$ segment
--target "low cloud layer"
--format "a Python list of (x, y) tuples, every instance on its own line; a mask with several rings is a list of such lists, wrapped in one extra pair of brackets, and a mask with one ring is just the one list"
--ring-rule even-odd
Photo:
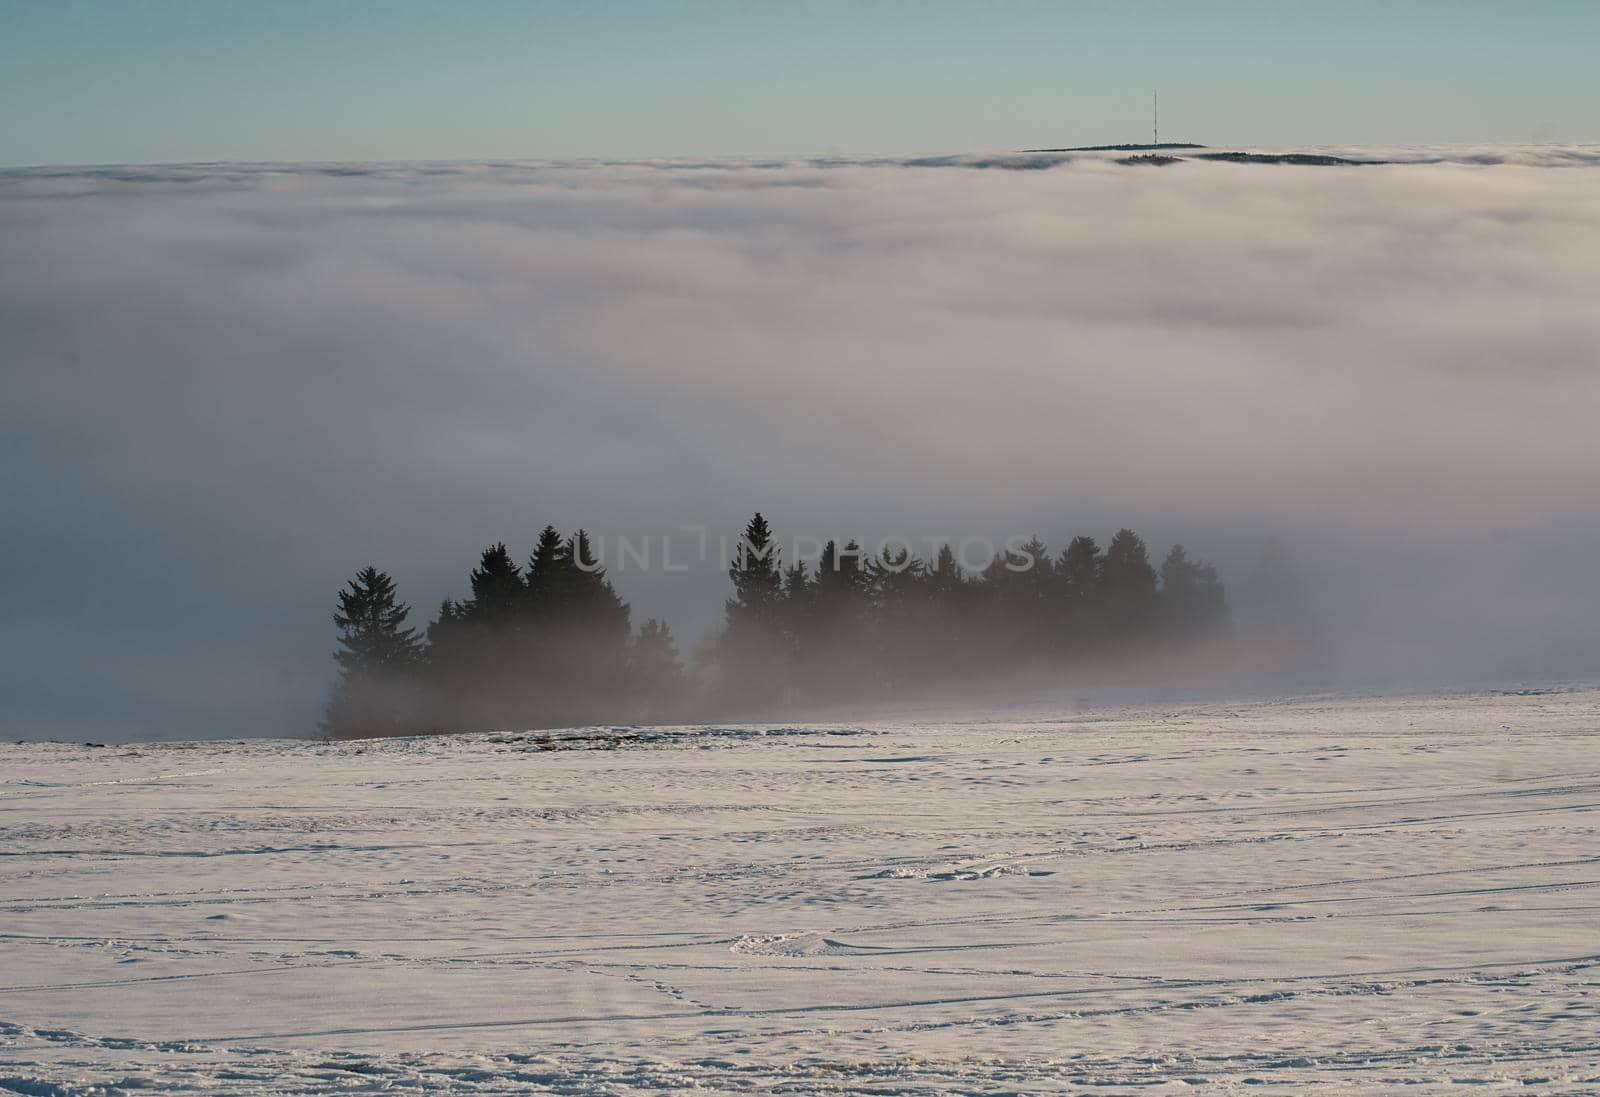
[[(393, 572), (421, 618), (461, 587), (478, 548), (503, 538), (522, 556), (543, 524), (657, 537), (687, 523), (731, 532), (758, 506), (789, 536), (1039, 535), (1053, 545), (1132, 524), (1160, 548), (1179, 539), (1239, 580), (1265, 537), (1283, 539), (1309, 577), (1350, 681), (1392, 684), (1590, 674), (1600, 647), (1600, 459), (1592, 423), (1600, 403), (1600, 205), (1594, 148), (1316, 151), (1406, 164), (1320, 168), (1188, 162), (1157, 168), (1074, 154), (1041, 165), (1004, 161), (256, 166), (31, 170), (0, 173), (0, 426), (6, 535), (0, 545), (0, 734), (95, 736), (297, 734), (310, 730), (330, 677), (332, 593), (369, 560)], [(724, 583), (714, 560), (688, 573), (616, 574), (638, 617), (665, 614), (689, 641), (715, 622)]]

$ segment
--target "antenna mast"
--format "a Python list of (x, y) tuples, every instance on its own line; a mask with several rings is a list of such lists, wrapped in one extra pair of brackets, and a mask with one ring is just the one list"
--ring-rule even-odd
[(1159, 145), (1159, 107), (1158, 90), (1153, 90), (1152, 98), (1153, 139), (1152, 144)]

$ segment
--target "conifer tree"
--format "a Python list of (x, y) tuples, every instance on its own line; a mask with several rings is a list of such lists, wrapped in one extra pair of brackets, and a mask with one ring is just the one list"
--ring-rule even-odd
[(1091, 649), (1104, 624), (1101, 602), (1101, 573), (1104, 559), (1094, 538), (1089, 536), (1078, 536), (1072, 539), (1055, 564), (1055, 587), (1062, 604), (1061, 644), (1064, 650), (1080, 656)]
[(905, 546), (885, 544), (876, 557), (867, 562), (865, 580), (870, 607), (870, 632), (859, 645), (881, 685), (892, 691), (904, 689), (916, 678), (925, 645), (925, 630), (932, 593), (927, 578), (927, 565)]
[(652, 617), (645, 620), (634, 643), (633, 654), (633, 665), (645, 683), (675, 680), (681, 676), (683, 669), (670, 627), (663, 621)]
[(1192, 630), (1203, 613), (1201, 579), (1201, 564), (1191, 560), (1182, 544), (1175, 544), (1170, 550), (1161, 567), (1161, 585), (1160, 598), (1166, 622), (1173, 631), (1181, 633)]
[(341, 674), (323, 724), (326, 733), (342, 737), (399, 734), (412, 729), (415, 677), (422, 655), (422, 646), (415, 629), (405, 626), (410, 607), (399, 602), (392, 577), (372, 566), (365, 567), (339, 592), (334, 621), (339, 631), (336, 658)]
[(734, 595), (726, 604), (727, 623), (730, 629), (751, 625), (773, 628), (782, 590), (781, 559), (769, 526), (762, 514), (758, 511), (745, 528), (734, 558), (730, 563), (728, 575), (734, 586)]
[(1117, 532), (1108, 546), (1100, 571), (1099, 590), (1111, 627), (1125, 636), (1146, 632), (1152, 622), (1157, 602), (1157, 579), (1155, 571), (1149, 560), (1146, 543), (1131, 529), (1123, 528)]
[(464, 614), (463, 607), (453, 599), (447, 597), (442, 600), (436, 619), (428, 624), (426, 631), (427, 643), (426, 651), (429, 661), (436, 661), (442, 650), (450, 646), (462, 622)]
[(797, 561), (783, 571), (782, 591), (777, 610), (778, 626), (787, 646), (791, 648), (798, 644), (800, 635), (806, 630), (812, 608), (813, 588), (806, 563)]
[(866, 562), (864, 583), (875, 611), (881, 615), (902, 616), (910, 609), (910, 603), (919, 598), (919, 592), (928, 573), (928, 565), (902, 545), (884, 545), (877, 557)]
[(1018, 549), (1006, 554), (1011, 567), (1005, 569), (1000, 593), (1005, 604), (1004, 617), (1020, 662), (1036, 663), (1048, 657), (1059, 644), (1059, 606), (1055, 597), (1054, 559), (1041, 539), (1034, 535)]
[(633, 641), (630, 656), (630, 669), (633, 689), (640, 702), (640, 712), (647, 722), (676, 719), (680, 713), (684, 690), (684, 671), (671, 630), (666, 623), (655, 618), (647, 618)]
[(819, 610), (834, 618), (848, 619), (860, 613), (865, 607), (868, 590), (868, 579), (859, 543), (854, 540), (847, 541), (841, 549), (831, 540), (824, 546), (811, 583), (815, 602)]
[(733, 584), (733, 596), (723, 603), (726, 624), (717, 640), (717, 663), (722, 669), (722, 696), (735, 705), (763, 704), (786, 692), (789, 642), (784, 634), (782, 590), (782, 564), (772, 530), (758, 511), (746, 527), (732, 560), (728, 562), (728, 578)]
[(609, 580), (585, 530), (580, 529), (567, 541), (566, 554), (572, 563), (571, 607), (579, 617), (587, 621), (627, 625), (628, 605), (622, 601)]
[(526, 571), (525, 584), (531, 611), (549, 619), (563, 614), (572, 592), (575, 572), (571, 546), (553, 526), (547, 525), (541, 532)]
[(910, 589), (904, 592), (907, 609), (903, 623), (881, 642), (897, 648), (898, 683), (901, 688), (923, 682), (946, 686), (974, 671), (973, 650), (978, 623), (975, 619), (974, 588), (959, 565), (952, 545), (942, 544), (930, 561), (919, 561), (921, 567)]
[(1225, 589), (1213, 564), (1202, 561), (1198, 566), (1196, 581), (1196, 621), (1201, 630), (1227, 629), (1231, 627), (1231, 615), (1228, 608)]
[(957, 562), (953, 548), (946, 542), (940, 548), (929, 568), (929, 576), (935, 588), (942, 591), (950, 590), (959, 586), (964, 580), (961, 568)]
[(870, 606), (867, 576), (859, 543), (851, 539), (841, 547), (831, 540), (823, 547), (810, 584), (810, 611), (798, 636), (798, 655), (805, 688), (816, 695), (850, 695), (871, 672), (862, 643)]
[(575, 628), (578, 653), (585, 665), (582, 677), (594, 684), (619, 684), (625, 669), (626, 650), (630, 634), (630, 607), (616, 592), (593, 548), (586, 531), (580, 529), (567, 541), (567, 556), (572, 562), (571, 589), (566, 610), (571, 625)]
[(520, 570), (513, 561), (504, 543), (498, 543), (482, 551), (479, 567), (470, 575), (471, 599), (461, 607), (463, 616), (470, 621), (496, 627), (510, 627), (517, 623), (523, 606), (525, 589)]
[(1018, 564), (1023, 567), (1022, 571), (1015, 573), (1023, 577), (1024, 586), (1035, 597), (1043, 598), (1045, 590), (1050, 586), (1054, 573), (1054, 560), (1047, 545), (1035, 535), (1022, 545), (1019, 551), (1014, 555), (1018, 557)]
[(765, 703), (781, 696), (787, 689), (790, 643), (784, 631), (783, 579), (780, 554), (767, 521), (758, 511), (747, 525), (727, 572), (735, 593), (725, 603), (725, 626), (716, 644), (722, 676), (720, 693), (735, 706)]
[(1161, 623), (1167, 645), (1176, 653), (1182, 648), (1196, 654), (1207, 644), (1214, 647), (1232, 630), (1223, 589), (1214, 568), (1206, 562), (1190, 558), (1182, 544), (1172, 546), (1162, 565), (1160, 599)]
[(1063, 552), (1056, 568), (1057, 574), (1061, 579), (1065, 594), (1069, 601), (1080, 606), (1085, 605), (1091, 601), (1099, 587), (1103, 560), (1094, 537), (1079, 536), (1074, 538)]

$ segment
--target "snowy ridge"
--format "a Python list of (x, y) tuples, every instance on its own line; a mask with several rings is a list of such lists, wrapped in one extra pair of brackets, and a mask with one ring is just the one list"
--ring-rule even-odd
[(1347, 697), (1130, 707), (968, 722), (880, 722), (857, 727), (606, 729), (557, 733), (569, 749), (543, 750), (540, 733), (345, 743), (250, 741), (95, 748), (47, 743), (0, 745), (0, 1093), (640, 1093), (691, 1088), (734, 1093), (1337, 1092), (1457, 1092), (1464, 1083), (1579, 1095), (1600, 1087), (1600, 690), (1570, 689), (1387, 699)]

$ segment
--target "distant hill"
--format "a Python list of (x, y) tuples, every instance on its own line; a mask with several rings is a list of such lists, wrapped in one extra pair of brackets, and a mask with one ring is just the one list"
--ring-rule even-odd
[[(1191, 158), (1196, 159), (1238, 163), (1285, 164), (1308, 166), (1333, 166), (1381, 164), (1389, 161), (1351, 158), (1323, 154), (1303, 153), (1262, 153), (1239, 151), (1193, 151), (1209, 149), (1205, 144), (1166, 142), (1162, 143), (1135, 143), (1020, 150), (1025, 154), (1047, 154), (1105, 152), (1121, 152), (1141, 154), (1120, 158), (1117, 163), (1131, 165), (1164, 165)], [(1160, 155), (1174, 151), (1191, 152), (1191, 156)]]
[(1135, 152), (1142, 151), (1203, 149), (1207, 147), (1201, 144), (1169, 142), (1165, 143), (1119, 144), (1058, 148), (1022, 149), (1026, 153), (1102, 152)]
[(1196, 155), (1197, 159), (1244, 163), (1264, 163), (1324, 166), (1379, 164), (1387, 162), (1378, 160), (1360, 160), (1321, 154), (1272, 154), (1237, 152), (1207, 152)]

